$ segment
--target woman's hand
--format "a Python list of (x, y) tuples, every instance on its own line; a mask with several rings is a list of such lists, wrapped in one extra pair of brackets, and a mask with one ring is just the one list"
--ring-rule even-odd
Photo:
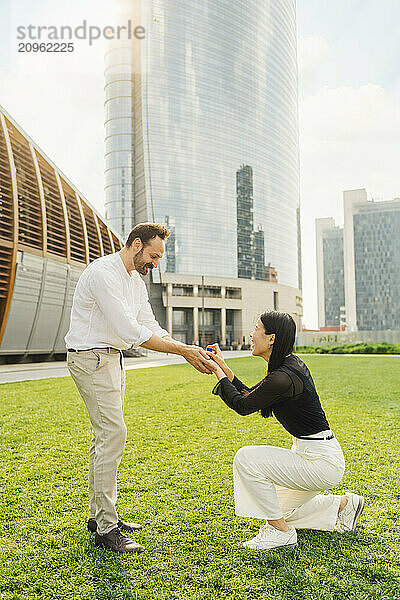
[(221, 371), (224, 373), (224, 378), (226, 375), (231, 382), (234, 378), (234, 374), (232, 370), (228, 367), (223, 358), (222, 352), (218, 344), (214, 343), (216, 344), (208, 345), (212, 348), (212, 352), (208, 351), (206, 352), (214, 362), (219, 366)]
[(212, 352), (208, 351), (207, 352), (210, 357), (218, 364), (221, 366), (225, 363), (221, 349), (220, 349), (218, 344), (214, 343), (216, 344), (208, 345), (213, 349)]
[(211, 357), (212, 359), (208, 364), (209, 367), (213, 372), (216, 376), (218, 380), (219, 380), (227, 376), (226, 374), (215, 360)]

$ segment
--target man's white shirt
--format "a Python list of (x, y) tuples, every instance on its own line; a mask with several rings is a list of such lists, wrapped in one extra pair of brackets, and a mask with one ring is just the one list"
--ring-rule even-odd
[(162, 338), (170, 334), (160, 326), (155, 317), (149, 302), (146, 286), (139, 273), (135, 270), (129, 274), (118, 251), (96, 259), (85, 268), (78, 281), (74, 293), (69, 330), (65, 337), (66, 347), (78, 350), (111, 346), (118, 349), (127, 349), (132, 346), (139, 346), (154, 334)]

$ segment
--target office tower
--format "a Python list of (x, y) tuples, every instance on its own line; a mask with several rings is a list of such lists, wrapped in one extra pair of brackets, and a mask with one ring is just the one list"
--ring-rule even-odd
[[(400, 330), (400, 198), (385, 202), (353, 203), (354, 266), (354, 273), (357, 325), (357, 330)], [(348, 312), (352, 313), (353, 308), (351, 305)]]
[(68, 329), (74, 288), (80, 274), (87, 264), (98, 257), (119, 250), (122, 246), (119, 236), (105, 224), (104, 220), (57, 167), (26, 134), (5, 110), (0, 107), (0, 355), (52, 355), (65, 352), (64, 337)]
[(319, 327), (336, 327), (340, 326), (340, 321), (341, 307), (345, 305), (344, 288), (344, 268), (343, 245), (343, 228), (335, 227), (335, 222), (333, 218), (316, 219), (317, 268), (318, 312), (318, 319)]
[[(287, 306), (288, 311), (298, 310), (300, 294), (299, 212), (296, 17), (294, 0), (234, 1), (213, 0), (177, 2), (170, 0), (139, 1), (124, 2), (120, 18), (121, 23), (129, 18), (146, 29), (144, 40), (113, 40), (105, 56), (106, 134), (105, 206), (107, 219), (125, 238), (134, 224), (148, 220), (165, 222), (166, 215), (174, 224), (175, 264), (170, 252), (160, 265), (160, 281), (165, 283), (173, 271), (176, 276), (239, 279), (262, 275), (260, 282), (269, 275), (268, 264), (292, 298), (294, 308)], [(243, 186), (252, 179), (253, 212), (247, 224), (238, 212), (237, 174), (244, 165)], [(264, 262), (258, 254), (256, 269), (254, 250), (260, 251), (264, 232)], [(245, 188), (240, 202), (247, 203)], [(260, 299), (265, 296), (259, 283)], [(238, 242), (243, 235), (243, 248)]]
[(253, 202), (253, 171), (251, 167), (247, 165), (240, 168), (236, 174), (236, 179), (237, 185), (236, 189), (237, 195), (237, 205), (236, 209), (237, 215), (237, 249), (238, 271), (237, 276), (240, 278), (254, 278), (254, 234), (253, 215), (254, 211)]
[(265, 264), (265, 238), (264, 231), (260, 225), (258, 230), (253, 232), (254, 248), (254, 278), (261, 280), (268, 280), (268, 272), (267, 268)]
[(177, 256), (178, 250), (176, 237), (175, 232), (175, 218), (166, 216), (164, 222), (168, 228), (170, 233), (168, 238), (168, 242), (166, 245), (166, 272), (175, 273), (177, 270)]
[(400, 270), (400, 199), (382, 202), (368, 201), (366, 189), (343, 191), (344, 209), (344, 229), (336, 227), (332, 218), (316, 219), (319, 326), (336, 325), (341, 311), (341, 301), (344, 296), (346, 326), (348, 331), (369, 331), (400, 330), (400, 280), (398, 274)]
[(237, 208), (237, 242), (238, 274), (238, 278), (254, 279), (268, 281), (277, 281), (277, 272), (269, 265), (265, 266), (265, 234), (260, 224), (257, 231), (254, 230), (253, 172), (251, 166), (245, 165), (240, 168), (236, 174)]
[(353, 208), (356, 203), (367, 203), (367, 193), (365, 189), (357, 189), (353, 190), (347, 190), (343, 192), (344, 228), (344, 275), (346, 308), (346, 323), (348, 331), (357, 331), (356, 299), (355, 274), (354, 249), (354, 236), (353, 213)]

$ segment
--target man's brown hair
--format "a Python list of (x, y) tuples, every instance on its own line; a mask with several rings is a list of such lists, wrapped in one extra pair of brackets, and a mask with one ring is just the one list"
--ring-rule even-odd
[(146, 222), (137, 224), (131, 231), (127, 239), (126, 244), (127, 247), (130, 247), (135, 239), (139, 238), (142, 242), (145, 247), (149, 242), (151, 240), (158, 236), (164, 241), (170, 234), (170, 232), (166, 226), (162, 224), (158, 224), (150, 222)]

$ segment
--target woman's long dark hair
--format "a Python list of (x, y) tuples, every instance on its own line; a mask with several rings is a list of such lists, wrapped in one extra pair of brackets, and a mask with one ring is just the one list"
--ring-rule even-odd
[[(259, 317), (264, 327), (266, 334), (275, 334), (275, 338), (271, 355), (268, 364), (268, 374), (280, 367), (283, 363), (286, 356), (292, 352), (295, 345), (296, 325), (293, 319), (289, 314), (276, 311), (266, 311)], [(272, 414), (272, 408), (261, 409), (261, 415), (266, 418)]]
[(259, 317), (264, 327), (266, 334), (275, 334), (275, 338), (271, 355), (268, 364), (268, 371), (269, 373), (281, 366), (286, 356), (292, 352), (295, 343), (296, 329), (296, 325), (292, 317), (287, 313), (275, 311), (266, 311)]

